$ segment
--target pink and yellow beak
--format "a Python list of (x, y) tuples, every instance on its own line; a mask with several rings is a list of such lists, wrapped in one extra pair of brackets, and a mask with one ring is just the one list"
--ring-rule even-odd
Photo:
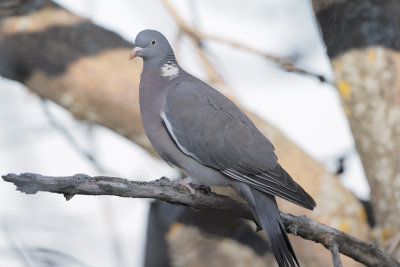
[(136, 46), (131, 52), (129, 56), (129, 60), (131, 60), (135, 58), (143, 48), (138, 46)]

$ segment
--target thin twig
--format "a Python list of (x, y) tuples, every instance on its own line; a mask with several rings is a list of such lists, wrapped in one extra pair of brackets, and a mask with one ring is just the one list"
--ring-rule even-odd
[(101, 173), (112, 173), (116, 175), (115, 173), (105, 168), (101, 164), (94, 155), (90, 151), (83, 148), (66, 127), (56, 119), (50, 110), (49, 106), (50, 102), (45, 98), (41, 98), (41, 105), (43, 112), (51, 126), (60, 133), (76, 152), (83, 156), (86, 160), (87, 159), (94, 168)]
[(203, 39), (201, 34), (198, 34), (199, 32), (187, 24), (178, 14), (173, 8), (168, 1), (164, 0), (162, 2), (177, 23), (179, 29), (176, 40), (182, 39), (181, 38), (184, 33), (191, 41), (195, 47), (197, 54), (198, 54), (206, 72), (209, 82), (215, 84), (222, 86), (224, 90), (228, 89), (228, 85), (223, 78), (218, 72), (208, 58), (202, 46)]
[(342, 267), (342, 263), (340, 257), (338, 245), (337, 243), (334, 243), (329, 249), (331, 253), (332, 257), (333, 265), (335, 267)]
[[(208, 195), (198, 192), (195, 198), (186, 190), (165, 178), (150, 182), (145, 182), (131, 181), (121, 178), (100, 176), (92, 177), (82, 174), (60, 177), (45, 176), (29, 173), (25, 173), (20, 175), (10, 174), (2, 176), (5, 181), (14, 183), (17, 187), (17, 189), (28, 194), (34, 194), (39, 191), (43, 191), (64, 194), (67, 200), (77, 194), (86, 195), (111, 195), (123, 197), (140, 198), (152, 198), (162, 200), (174, 204), (190, 206), (197, 209), (208, 208), (216, 209), (225, 212), (247, 219), (255, 221), (247, 205), (233, 200), (231, 198), (213, 193)], [(343, 232), (310, 219), (303, 216), (296, 216), (281, 212), (280, 214), (288, 232), (306, 239), (320, 243), (332, 251), (332, 244), (337, 244), (337, 248), (333, 248), (333, 252), (336, 253), (336, 249), (341, 253), (346, 255), (368, 266), (381, 266), (400, 267), (400, 263), (371, 244), (349, 235)]]
[(400, 244), (400, 233), (397, 233), (388, 240), (387, 243), (390, 243), (390, 245), (387, 251), (388, 254), (391, 255), (394, 253), (399, 246)]
[[(195, 45), (198, 52), (204, 53), (203, 49), (197, 45), (203, 40), (209, 40), (214, 41), (225, 44), (229, 46), (241, 49), (251, 53), (255, 54), (272, 61), (277, 64), (283, 69), (289, 72), (293, 72), (297, 73), (311, 76), (316, 78), (320, 81), (330, 83), (324, 76), (319, 74), (313, 73), (295, 66), (291, 63), (292, 59), (289, 57), (276, 57), (255, 48), (244, 45), (231, 40), (207, 34), (200, 31), (194, 27), (191, 26), (183, 20), (168, 1), (169, 0), (162, 0), (162, 2), (173, 18), (177, 24), (179, 29), (180, 34), (184, 33), (192, 40)], [(204, 55), (200, 54), (201, 58), (206, 69), (207, 74), (213, 79), (217, 79), (215, 81), (225, 84), (222, 78), (215, 69), (210, 62)]]

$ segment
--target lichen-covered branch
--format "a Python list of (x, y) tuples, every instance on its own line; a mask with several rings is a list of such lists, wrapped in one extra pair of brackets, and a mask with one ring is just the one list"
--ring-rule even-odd
[[(93, 177), (83, 174), (78, 174), (71, 176), (55, 177), (29, 173), (24, 173), (19, 175), (13, 174), (9, 174), (2, 176), (4, 180), (15, 184), (20, 191), (29, 194), (34, 194), (41, 191), (63, 194), (67, 200), (78, 194), (85, 195), (111, 195), (123, 197), (140, 198), (152, 198), (166, 201), (170, 203), (190, 206), (197, 209), (208, 208), (216, 209), (225, 212), (247, 219), (254, 220), (248, 207), (244, 204), (236, 201), (226, 196), (220, 195), (214, 193), (206, 194), (200, 192), (194, 197), (186, 190), (165, 178), (150, 182), (131, 181), (123, 178), (101, 176)], [(281, 216), (284, 222), (288, 232), (306, 239), (320, 243), (332, 251), (333, 258), (335, 262), (335, 266), (340, 266), (340, 259), (338, 259), (338, 252), (346, 255), (368, 266), (400, 266), (400, 263), (372, 245), (335, 229), (303, 216), (299, 217), (281, 212)]]

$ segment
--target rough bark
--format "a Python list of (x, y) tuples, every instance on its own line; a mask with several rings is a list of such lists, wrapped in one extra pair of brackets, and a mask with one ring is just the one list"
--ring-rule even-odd
[[(111, 195), (123, 197), (138, 198), (153, 198), (169, 202), (174, 204), (185, 205), (198, 209), (209, 208), (232, 214), (236, 216), (255, 221), (247, 205), (232, 199), (228, 197), (212, 193), (207, 194), (198, 192), (194, 198), (188, 191), (165, 178), (160, 179), (152, 182), (138, 182), (115, 177), (109, 177), (101, 176), (93, 177), (83, 174), (79, 174), (72, 176), (59, 177), (45, 176), (29, 173), (24, 173), (19, 175), (11, 174), (2, 176), (5, 181), (14, 183), (19, 191), (29, 194), (34, 194), (40, 191), (63, 194), (67, 200), (78, 194), (87, 195)], [(332, 251), (334, 262), (334, 266), (340, 266), (340, 259), (338, 259), (338, 252), (342, 253), (368, 266), (400, 266), (400, 263), (372, 245), (359, 239), (346, 234), (343, 232), (312, 220), (304, 216), (298, 217), (287, 213), (281, 212), (281, 216), (288, 232), (300, 236), (305, 239), (311, 240), (321, 244)]]
[[(357, 150), (360, 155), (371, 190), (371, 199), (379, 234), (378, 238), (381, 242), (400, 232), (400, 162), (400, 51), (400, 2), (395, 0), (376, 1), (370, 0), (359, 0), (357, 1), (313, 1), (314, 6), (334, 72), (337, 87), (341, 97), (343, 108), (348, 118), (355, 141)], [(400, 257), (399, 249), (396, 257)]]
[[(138, 102), (138, 87), (141, 64), (139, 60), (128, 62), (128, 56), (132, 45), (117, 35), (71, 13), (46, 0), (36, 0), (34, 1), (24, 1), (23, 7), (17, 6), (1, 13), (5, 16), (0, 18), (0, 75), (21, 82), (43, 98), (49, 99), (62, 106), (78, 119), (102, 125), (124, 136), (154, 154), (153, 150), (144, 133), (140, 120)], [(348, 232), (362, 239), (368, 239), (369, 228), (366, 223), (364, 210), (355, 197), (341, 186), (335, 176), (325, 170), (322, 165), (313, 159), (289, 140), (277, 129), (253, 114), (248, 113), (262, 132), (274, 143), (281, 164), (317, 201), (317, 209), (310, 213), (286, 201), (279, 201), (280, 208), (295, 214), (304, 214), (321, 222)], [(330, 256), (322, 247), (294, 239), (295, 246), (304, 248), (298, 257), (310, 259), (318, 265), (324, 264)], [(350, 266), (353, 262), (347, 259), (343, 259), (345, 265)]]

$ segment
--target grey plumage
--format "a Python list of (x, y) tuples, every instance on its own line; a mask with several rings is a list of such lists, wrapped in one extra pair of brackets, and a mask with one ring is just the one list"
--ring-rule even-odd
[(272, 144), (256, 127), (248, 117), (232, 102), (213, 88), (181, 69), (166, 38), (159, 32), (152, 30), (146, 30), (139, 33), (135, 41), (136, 46), (129, 58), (142, 57), (144, 61), (140, 84), (140, 105), (142, 120), (147, 135), (156, 150), (164, 160), (185, 170), (191, 178), (199, 184), (231, 186), (247, 201), (255, 217), (266, 232), (279, 266), (294, 266), (298, 263), (280, 217), (274, 195), (278, 196), (308, 209), (315, 208), (315, 202), (290, 176), (278, 163)]

